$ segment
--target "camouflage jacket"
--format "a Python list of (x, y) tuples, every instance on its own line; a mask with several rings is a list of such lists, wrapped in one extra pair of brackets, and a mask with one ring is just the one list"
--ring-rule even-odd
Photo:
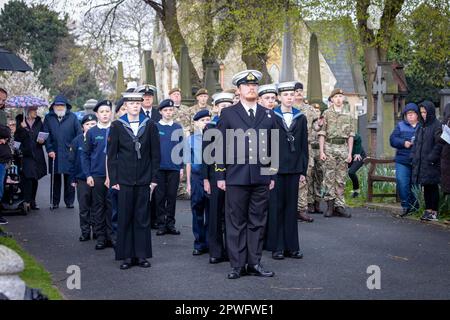
[(317, 135), (325, 136), (326, 140), (343, 138), (346, 139), (355, 136), (355, 129), (353, 124), (353, 120), (350, 114), (342, 112), (336, 112), (332, 104), (323, 114), (324, 119), (324, 123)]
[(180, 124), (183, 128), (183, 129), (185, 136), (188, 136), (192, 131), (193, 133), (193, 124), (191, 120), (190, 113), (190, 107), (189, 107), (185, 105), (180, 105), (179, 107), (175, 107), (174, 118), (174, 122), (176, 122)]
[(305, 114), (307, 120), (308, 134), (308, 141), (310, 144), (314, 143), (318, 143), (318, 128), (314, 125), (317, 120), (319, 119), (320, 115), (320, 111), (308, 104), (302, 104), (304, 105), (298, 107), (299, 110), (304, 114)]

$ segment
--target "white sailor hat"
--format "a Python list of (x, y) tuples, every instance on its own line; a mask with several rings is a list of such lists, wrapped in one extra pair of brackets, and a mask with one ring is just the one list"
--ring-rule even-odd
[(268, 93), (272, 93), (276, 95), (278, 94), (277, 88), (276, 84), (266, 84), (268, 85), (263, 85), (259, 87), (258, 92), (258, 96), (261, 96)]
[(134, 90), (135, 90), (137, 86), (137, 82), (136, 81), (132, 81), (127, 83), (127, 87), (126, 92), (134, 92)]
[(240, 84), (258, 84), (262, 77), (262, 73), (256, 70), (244, 70), (234, 75), (232, 79), (232, 84), (238, 87), (239, 87)]
[(124, 102), (131, 101), (137, 101), (142, 102), (143, 100), (143, 95), (142, 93), (130, 92), (126, 92), (122, 94), (124, 101)]
[(139, 86), (134, 90), (134, 92), (143, 93), (143, 95), (150, 95), (154, 96), (157, 91), (157, 89), (155, 86), (147, 84)]
[(213, 95), (212, 98), (214, 105), (216, 105), (222, 102), (228, 102), (233, 103), (233, 100), (235, 95), (232, 93), (225, 92), (221, 92)]
[(289, 81), (291, 82), (283, 82), (278, 84), (278, 93), (280, 93), (286, 91), (295, 91), (296, 83), (298, 82), (294, 81)]

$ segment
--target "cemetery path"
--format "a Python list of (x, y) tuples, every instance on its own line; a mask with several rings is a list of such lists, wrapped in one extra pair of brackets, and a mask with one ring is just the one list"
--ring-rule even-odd
[[(178, 236), (152, 236), (153, 250), (152, 267), (148, 269), (134, 268), (124, 271), (120, 270), (112, 249), (94, 251), (95, 241), (79, 242), (79, 223), (77, 206), (73, 209), (60, 208), (54, 211), (48, 210), (48, 177), (41, 180), (38, 197), (41, 210), (32, 212), (27, 216), (8, 216), (9, 224), (5, 229), (51, 273), (55, 284), (67, 299), (289, 299), (450, 299), (450, 230), (442, 227), (405, 219), (394, 218), (388, 213), (351, 208), (352, 219), (336, 218), (327, 219), (314, 214), (315, 223), (299, 223), (300, 244), (305, 257), (301, 260), (287, 259), (280, 261), (272, 260), (269, 252), (264, 252), (262, 264), (277, 275), (273, 278), (244, 277), (233, 281), (225, 278), (230, 268), (228, 263), (213, 265), (208, 263), (208, 255), (192, 256), (193, 239), (189, 201), (177, 201), (177, 226), (182, 234)], [(67, 289), (67, 268), (72, 265), (80, 266), (81, 273), (81, 289)], [(380, 280), (381, 289), (369, 290), (367, 284), (369, 266), (379, 266), (381, 275)]]

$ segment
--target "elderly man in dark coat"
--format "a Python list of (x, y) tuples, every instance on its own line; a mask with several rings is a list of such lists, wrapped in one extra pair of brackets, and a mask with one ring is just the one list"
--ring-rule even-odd
[(49, 172), (51, 173), (54, 164), (54, 182), (52, 200), (52, 208), (55, 209), (59, 207), (61, 192), (61, 186), (62, 174), (64, 177), (64, 201), (67, 208), (73, 208), (75, 193), (75, 189), (71, 186), (70, 179), (70, 145), (73, 139), (82, 133), (81, 126), (75, 114), (70, 111), (72, 107), (64, 96), (58, 95), (54, 100), (50, 107), (50, 111), (46, 116), (44, 122), (44, 131), (49, 133), (46, 143), (46, 148), (49, 159)]
[(38, 139), (39, 132), (43, 132), (43, 123), (41, 119), (37, 114), (37, 108), (28, 108), (24, 110), (25, 119), (23, 115), (16, 116), (17, 124), (17, 128), (14, 137), (15, 141), (21, 142), (20, 149), (22, 151), (23, 159), (22, 171), (25, 206), (33, 210), (40, 210), (36, 202), (36, 195), (38, 187), (38, 180), (45, 176), (47, 173), (47, 168), (44, 153), (43, 146), (45, 142), (43, 139)]
[(419, 104), (421, 117), (420, 118), (420, 124), (416, 131), (412, 151), (411, 151), (413, 171), (412, 172), (412, 179), (413, 183), (422, 185), (423, 189), (426, 209), (421, 219), (429, 221), (436, 221), (439, 207), (439, 187), (441, 170), (440, 167), (440, 157), (442, 146), (438, 143), (439, 137), (442, 131), (440, 122), (436, 117), (434, 104), (430, 101), (424, 101)]

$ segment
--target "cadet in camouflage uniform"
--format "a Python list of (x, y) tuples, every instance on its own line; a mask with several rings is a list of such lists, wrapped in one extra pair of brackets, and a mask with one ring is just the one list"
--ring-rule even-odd
[(312, 106), (306, 103), (303, 98), (303, 85), (297, 81), (295, 89), (295, 99), (296, 107), (306, 116), (308, 129), (309, 160), (306, 180), (299, 183), (299, 195), (297, 205), (298, 215), (298, 219), (303, 221), (310, 222), (315, 221), (307, 213), (307, 207), (309, 213), (316, 213), (315, 206), (319, 212), (320, 210), (320, 205), (321, 179), (319, 184), (313, 177), (317, 176), (316, 171), (320, 170), (319, 155), (319, 146), (317, 133), (319, 129), (316, 123), (320, 116), (320, 111), (317, 110)]
[[(194, 121), (192, 120), (194, 116), (195, 115), (200, 111), (204, 109), (209, 110), (212, 114), (212, 107), (207, 104), (208, 99), (209, 97), (207, 89), (203, 88), (202, 88), (197, 91), (197, 92), (195, 96), (197, 100), (196, 104), (189, 108), (189, 114), (191, 133), (192, 135), (194, 128)], [(213, 113), (213, 118), (216, 114), (218, 113), (214, 114)]]
[[(193, 130), (193, 126), (190, 115), (190, 108), (187, 106), (180, 103), (182, 98), (181, 93), (181, 88), (174, 88), (169, 91), (169, 95), (170, 99), (174, 101), (175, 110), (174, 115), (174, 122), (180, 123), (183, 128), (184, 136), (187, 137), (190, 135)], [(180, 178), (180, 182), (179, 187), (177, 193), (177, 198), (182, 199), (190, 199), (189, 195), (186, 188), (186, 175), (183, 174)]]
[(324, 179), (323, 184), (325, 193), (324, 198), (327, 202), (328, 207), (324, 217), (330, 217), (334, 215), (351, 218), (351, 214), (347, 213), (345, 209), (344, 190), (348, 167), (348, 163), (352, 161), (353, 140), (355, 135), (353, 120), (350, 114), (343, 113), (344, 93), (342, 89), (336, 89), (331, 92), (330, 98), (332, 103), (328, 109), (323, 113), (324, 121), (319, 133), (320, 157), (324, 165)]

